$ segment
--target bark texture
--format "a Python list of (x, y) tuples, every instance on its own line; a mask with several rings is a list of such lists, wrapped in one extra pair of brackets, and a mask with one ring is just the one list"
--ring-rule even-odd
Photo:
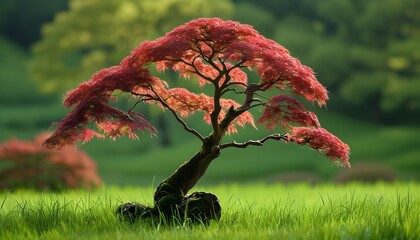
[(216, 220), (220, 219), (221, 213), (221, 209), (218, 198), (214, 194), (203, 192), (195, 192), (190, 195), (187, 195), (188, 192), (204, 174), (211, 162), (220, 155), (220, 148), (215, 145), (213, 134), (205, 139), (201, 149), (193, 157), (178, 168), (171, 176), (160, 183), (157, 188), (154, 195), (154, 207), (149, 207), (140, 203), (130, 202), (123, 204), (118, 207), (116, 212), (120, 217), (121, 220), (126, 220), (132, 222), (139, 218), (156, 220), (163, 217), (167, 220), (174, 218), (180, 220), (190, 219), (194, 222), (208, 223), (211, 219)]

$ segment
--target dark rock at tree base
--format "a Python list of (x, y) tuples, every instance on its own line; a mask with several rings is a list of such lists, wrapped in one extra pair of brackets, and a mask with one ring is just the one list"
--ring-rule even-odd
[(195, 222), (196, 221), (207, 223), (211, 220), (219, 220), (221, 216), (221, 207), (218, 199), (216, 195), (210, 193), (204, 192), (195, 192), (190, 195), (183, 201), (179, 207), (183, 210), (187, 217)]
[(126, 203), (121, 205), (117, 207), (116, 213), (121, 221), (124, 221), (133, 222), (140, 217), (145, 219), (154, 216), (155, 209), (144, 205), (140, 203), (132, 202), (128, 202)]
[(155, 208), (149, 207), (143, 204), (134, 202), (128, 202), (119, 206), (116, 211), (116, 213), (121, 221), (126, 221), (134, 223), (137, 219), (165, 222), (170, 224), (172, 219), (179, 222), (190, 221), (193, 223), (198, 223), (207, 224), (212, 220), (219, 220), (221, 216), (221, 207), (217, 196), (211, 193), (203, 192), (195, 192), (190, 195), (185, 197), (183, 201), (179, 204), (173, 204), (173, 210), (169, 213), (164, 213)]

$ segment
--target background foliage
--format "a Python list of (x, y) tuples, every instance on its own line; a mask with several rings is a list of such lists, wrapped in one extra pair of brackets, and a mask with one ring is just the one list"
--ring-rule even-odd
[[(355, 167), (366, 161), (383, 165), (391, 170), (397, 179), (418, 179), (420, 171), (420, 153), (417, 142), (420, 131), (418, 124), (420, 117), (420, 2), (415, 0), (388, 0), (379, 2), (374, 0), (319, 0), (278, 0), (188, 1), (182, 0), (146, 1), (45, 0), (42, 5), (30, 0), (0, 1), (0, 140), (4, 141), (14, 136), (24, 139), (31, 139), (40, 132), (49, 129), (51, 122), (60, 120), (67, 111), (60, 104), (61, 96), (65, 90), (86, 79), (93, 73), (103, 67), (115, 64), (141, 41), (156, 38), (175, 26), (197, 17), (214, 16), (233, 19), (252, 25), (264, 35), (275, 40), (286, 47), (305, 64), (314, 68), (321, 83), (325, 84), (330, 92), (327, 113), (317, 113), (324, 126), (334, 132), (350, 145), (352, 153), (350, 160)], [(98, 161), (99, 173), (106, 183), (131, 184), (156, 182), (167, 176), (181, 163), (193, 154), (199, 145), (193, 139), (189, 139), (168, 114), (156, 118), (155, 123), (159, 129), (159, 139), (148, 139), (145, 135), (140, 142), (123, 139), (116, 142), (94, 142), (82, 147)], [(238, 181), (300, 179), (330, 180), (341, 173), (318, 159), (323, 158), (310, 151), (283, 144), (268, 144), (262, 149), (254, 149), (226, 151), (210, 168), (202, 182)], [(256, 138), (264, 133), (245, 130), (239, 138)], [(190, 119), (192, 126), (200, 126), (201, 116)], [(171, 148), (162, 147), (162, 143), (172, 142)], [(157, 114), (148, 108), (146, 114)]]
[(74, 147), (70, 147), (66, 148), (61, 151), (55, 150), (48, 150), (42, 147), (42, 142), (50, 135), (45, 133), (41, 134), (31, 141), (27, 141), (15, 139), (0, 144), (0, 190), (7, 190), (17, 188), (30, 188), (40, 190), (60, 191), (69, 189), (84, 188), (91, 189), (101, 185), (101, 180), (97, 173), (96, 163), (84, 152)]
[(416, 123), (420, 115), (420, 84), (420, 2), (413, 0), (400, 1), (396, 0), (388, 0), (379, 2), (374, 0), (363, 1), (355, 0), (325, 0), (317, 1), (303, 0), (297, 1), (289, 0), (283, 1), (268, 0), (259, 2), (251, 1), (235, 1), (239, 5), (238, 9), (248, 13), (255, 9), (259, 9), (253, 13), (258, 17), (248, 18), (236, 10), (236, 14), (241, 21), (260, 27), (262, 32), (266, 33), (287, 47), (305, 63), (317, 70), (319, 80), (326, 84), (335, 100), (331, 102), (330, 109), (343, 113), (376, 122), (391, 123)]
[(155, 0), (145, 0), (141, 1), (133, 0), (113, 0), (109, 1), (91, 0), (72, 0), (69, 11), (58, 13), (53, 22), (43, 26), (43, 39), (34, 45), (34, 60), (31, 67), (34, 79), (39, 81), (42, 90), (47, 92), (68, 90), (70, 88), (74, 88), (77, 84), (90, 78), (92, 73), (109, 66), (116, 65), (135, 47), (142, 41), (155, 39), (175, 27), (197, 17), (215, 16), (226, 17), (232, 9), (231, 3), (224, 0), (215, 2), (202, 0), (189, 1), (185, 0), (162, 0), (157, 5)]

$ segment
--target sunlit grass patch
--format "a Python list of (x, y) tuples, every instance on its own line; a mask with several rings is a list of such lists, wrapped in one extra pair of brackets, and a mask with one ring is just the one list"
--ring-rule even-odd
[(153, 187), (144, 188), (130, 187), (125, 188), (115, 187), (105, 187), (94, 192), (74, 191), (63, 193), (40, 193), (29, 191), (4, 192), (0, 194), (0, 239), (38, 239), (73, 239), (77, 238), (98, 239), (126, 239), (130, 238), (163, 239), (286, 239), (418, 239), (420, 235), (420, 183), (404, 183), (384, 184), (380, 183), (371, 185), (354, 184), (340, 185), (325, 184), (312, 186), (307, 184), (281, 185), (251, 184), (247, 185), (233, 184), (210, 187), (196, 187), (197, 191), (206, 190), (218, 195), (222, 206), (222, 219), (218, 222), (211, 222), (209, 226), (199, 225), (192, 226), (185, 223), (166, 226), (162, 224), (146, 224), (140, 221), (133, 224), (119, 222), (114, 212), (117, 205), (129, 201), (137, 201), (152, 205)]

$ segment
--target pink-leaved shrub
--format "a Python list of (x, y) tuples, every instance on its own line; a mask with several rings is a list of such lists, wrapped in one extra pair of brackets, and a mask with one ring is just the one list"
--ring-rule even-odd
[(50, 134), (43, 133), (35, 137), (32, 141), (21, 140), (15, 138), (0, 144), (0, 190), (10, 190), (18, 188), (30, 188), (38, 190), (50, 190), (54, 191), (67, 189), (84, 188), (91, 189), (97, 186), (101, 185), (101, 180), (97, 172), (97, 167), (95, 162), (85, 152), (80, 150), (74, 145), (66, 147), (60, 151), (46, 148), (41, 144)]

